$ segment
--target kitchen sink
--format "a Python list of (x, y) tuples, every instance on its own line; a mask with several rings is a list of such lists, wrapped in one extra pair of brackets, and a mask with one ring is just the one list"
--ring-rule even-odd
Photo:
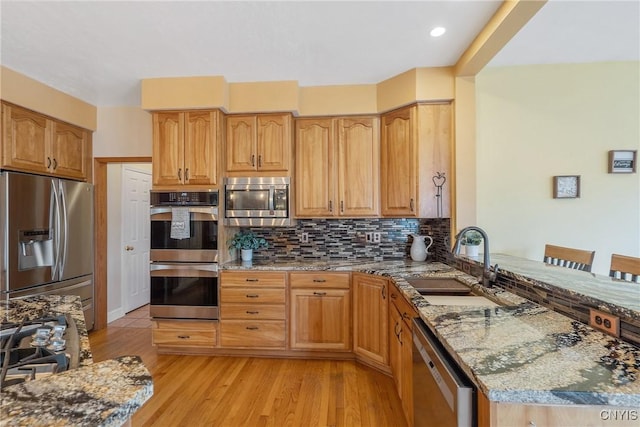
[(420, 278), (416, 278), (406, 279), (406, 281), (418, 291), (422, 295), (473, 295), (471, 288), (466, 284), (454, 278), (444, 277), (422, 277)]

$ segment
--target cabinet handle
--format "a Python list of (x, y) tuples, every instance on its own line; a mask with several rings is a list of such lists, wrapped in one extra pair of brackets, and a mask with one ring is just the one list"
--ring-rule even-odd
[(393, 293), (390, 295), (390, 298), (395, 300), (398, 297), (397, 294)]
[(57, 168), (57, 161), (54, 157), (53, 159), (53, 169), (56, 170)]
[(341, 200), (340, 205), (340, 209), (343, 214), (344, 212), (344, 202), (345, 201)]
[(317, 296), (325, 296), (326, 294), (326, 292), (318, 292), (314, 291), (313, 294)]
[(256, 278), (246, 278), (245, 280), (248, 282), (257, 282), (260, 280)]
[(177, 337), (180, 339), (190, 339), (190, 336), (188, 335), (178, 335)]
[(252, 167), (255, 166), (255, 155), (252, 155), (251, 158), (251, 165)]
[(386, 285), (384, 285), (381, 290), (382, 298), (385, 299), (386, 299)]
[(189, 179), (189, 168), (186, 168), (185, 171), (185, 181), (188, 181)]
[(256, 294), (246, 294), (246, 297), (249, 298), (257, 298), (260, 296)]
[(313, 282), (318, 283), (323, 283), (327, 281), (324, 279), (313, 279)]
[(256, 326), (247, 326), (246, 329), (249, 330), (257, 330), (260, 328)]
[(258, 157), (258, 167), (262, 167), (262, 157), (260, 154)]
[(180, 167), (178, 170), (178, 175), (179, 181), (182, 181), (182, 170)]
[(332, 212), (333, 211), (333, 207), (332, 202), (333, 201), (329, 200), (329, 212)]
[(259, 314), (259, 311), (246, 311), (247, 314), (253, 314), (251, 315), (255, 314)]
[(407, 312), (403, 312), (402, 314), (402, 318), (405, 319), (410, 319), (410, 317)]
[(48, 170), (51, 166), (52, 162), (50, 157), (47, 157), (47, 168)]
[(410, 211), (413, 212), (414, 210), (414, 200), (412, 197), (410, 200)]

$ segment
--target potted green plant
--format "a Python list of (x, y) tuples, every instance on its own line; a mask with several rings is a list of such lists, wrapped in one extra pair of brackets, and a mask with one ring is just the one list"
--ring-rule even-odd
[(465, 254), (470, 257), (477, 257), (479, 253), (479, 246), (482, 241), (482, 235), (476, 231), (473, 230), (466, 232), (461, 241), (465, 248)]
[(260, 237), (250, 230), (239, 230), (229, 242), (229, 249), (241, 249), (241, 257), (242, 261), (251, 261), (253, 256), (253, 250), (256, 250), (262, 247), (267, 248), (269, 243), (262, 237)]

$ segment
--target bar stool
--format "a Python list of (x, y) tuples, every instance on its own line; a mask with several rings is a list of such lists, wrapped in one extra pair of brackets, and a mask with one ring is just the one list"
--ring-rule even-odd
[(591, 272), (593, 260), (595, 255), (595, 251), (582, 250), (557, 246), (546, 244), (545, 247), (544, 259), (543, 260), (545, 263), (579, 270), (589, 272)]
[(640, 283), (640, 258), (616, 254), (612, 254), (610, 266), (610, 276), (614, 278), (637, 283)]

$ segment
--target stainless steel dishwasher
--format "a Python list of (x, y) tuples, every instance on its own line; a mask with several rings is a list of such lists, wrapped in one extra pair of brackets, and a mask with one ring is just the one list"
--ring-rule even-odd
[(413, 391), (414, 427), (428, 426), (435, 427), (446, 427), (450, 426), (469, 427), (477, 425), (476, 415), (476, 391), (473, 384), (460, 369), (455, 362), (420, 318), (415, 318), (413, 322)]

